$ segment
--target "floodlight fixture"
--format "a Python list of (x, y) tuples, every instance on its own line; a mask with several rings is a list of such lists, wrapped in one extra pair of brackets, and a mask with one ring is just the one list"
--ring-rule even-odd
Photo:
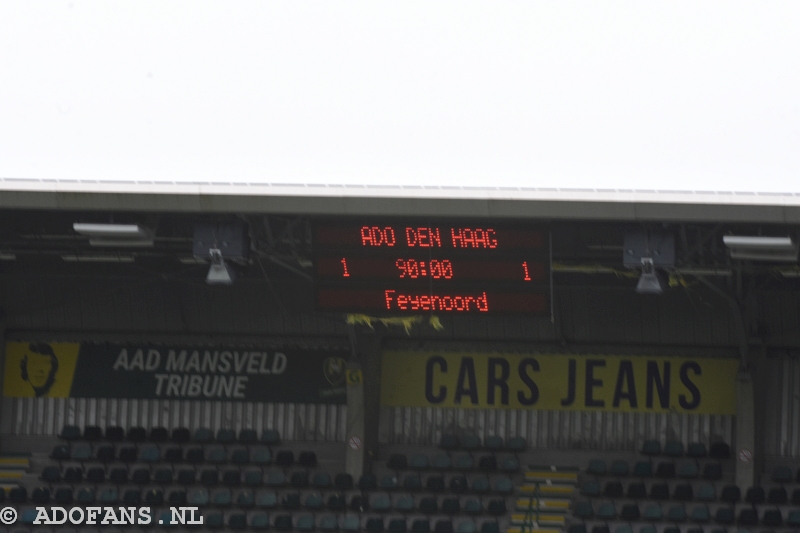
[(235, 273), (225, 262), (222, 253), (219, 249), (213, 248), (209, 250), (211, 265), (205, 281), (209, 284), (223, 284), (228, 285), (232, 284), (235, 278)]
[(748, 236), (724, 235), (723, 242), (729, 250), (732, 259), (775, 262), (796, 262), (798, 257), (798, 244), (790, 237)]
[(660, 278), (659, 274), (656, 270), (652, 258), (642, 258), (641, 262), (642, 268), (642, 273), (637, 284), (636, 291), (641, 294), (662, 294), (664, 291), (663, 282)]
[(74, 231), (82, 235), (89, 237), (89, 244), (92, 246), (108, 246), (129, 247), (151, 247), (154, 243), (153, 232), (149, 229), (138, 224), (123, 224), (83, 223), (75, 222), (73, 226)]

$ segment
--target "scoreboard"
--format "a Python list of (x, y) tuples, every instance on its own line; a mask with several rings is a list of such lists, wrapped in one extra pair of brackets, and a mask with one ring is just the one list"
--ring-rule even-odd
[(384, 221), (358, 223), (317, 221), (312, 226), (314, 255), (316, 308), (321, 311), (364, 312), (387, 315), (432, 313), (445, 314), (525, 314), (544, 315), (550, 313), (550, 246), (549, 233), (546, 228), (496, 225), (485, 222), (464, 224)]

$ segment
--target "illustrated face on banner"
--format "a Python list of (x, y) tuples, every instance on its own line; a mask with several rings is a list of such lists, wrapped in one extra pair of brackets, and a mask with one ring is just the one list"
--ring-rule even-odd
[(59, 366), (58, 358), (50, 345), (45, 343), (31, 343), (26, 351), (20, 363), (21, 378), (29, 383), (37, 397), (46, 396), (55, 382)]
[(346, 363), (344, 359), (340, 357), (327, 357), (323, 363), (323, 371), (327, 380), (330, 384), (335, 386), (340, 385), (344, 382), (344, 372)]

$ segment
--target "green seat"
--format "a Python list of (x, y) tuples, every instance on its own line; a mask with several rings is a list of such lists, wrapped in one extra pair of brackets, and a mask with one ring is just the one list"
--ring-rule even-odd
[(451, 468), (451, 460), (448, 454), (438, 454), (434, 456), (431, 465), (433, 469), (441, 470), (445, 470)]
[(778, 483), (791, 483), (793, 480), (793, 473), (791, 469), (787, 466), (778, 466), (773, 469), (772, 474), (772, 481)]
[(793, 510), (788, 513), (787, 520), (787, 525), (793, 528), (800, 528), (800, 510)]
[(360, 521), (358, 515), (348, 514), (343, 518), (341, 528), (343, 531), (354, 532), (360, 530)]
[(633, 533), (631, 526), (627, 524), (622, 524), (624, 525), (620, 525), (615, 528), (614, 533)]
[(469, 451), (477, 450), (481, 448), (481, 442), (480, 438), (476, 435), (469, 434), (461, 438), (461, 443), (460, 447), (465, 450), (471, 450)]
[(313, 515), (308, 513), (304, 513), (297, 517), (295, 528), (299, 531), (313, 531), (315, 528), (315, 521)]
[(683, 505), (674, 505), (669, 507), (667, 511), (666, 520), (670, 522), (682, 522), (686, 520), (687, 516), (685, 508)]
[(416, 470), (425, 470), (429, 468), (429, 457), (425, 454), (414, 454), (411, 458), (409, 464), (409, 468)]
[(645, 507), (642, 515), (643, 519), (651, 521), (661, 521), (663, 518), (663, 512), (661, 506), (658, 504), (650, 504)]
[(468, 454), (458, 454), (453, 461), (453, 468), (460, 470), (472, 470), (474, 467), (474, 460), (472, 456)]
[(313, 492), (306, 495), (305, 500), (303, 503), (304, 507), (311, 510), (320, 510), (323, 506), (323, 498), (321, 494), (317, 492)]
[(265, 530), (269, 528), (269, 515), (264, 512), (258, 512), (251, 515), (250, 522), (250, 528), (256, 530)]
[(677, 473), (677, 477), (685, 479), (690, 479), (697, 478), (699, 474), (699, 469), (697, 463), (693, 461), (684, 461), (678, 464)]
[(490, 491), (490, 486), (488, 478), (485, 476), (477, 476), (472, 479), (471, 488), (472, 491), (478, 493), (484, 493)]
[(516, 457), (508, 456), (510, 457), (504, 457), (501, 462), (499, 469), (504, 472), (508, 472), (509, 473), (518, 471), (520, 466), (519, 461)]
[(695, 500), (707, 502), (712, 502), (716, 500), (716, 494), (714, 486), (710, 483), (703, 483), (698, 485), (695, 494)]
[(601, 476), (606, 474), (606, 461), (598, 459), (593, 459), (592, 461), (591, 459), (587, 468), (586, 473), (592, 475), (597, 476)]
[(272, 491), (259, 491), (256, 495), (255, 501), (255, 505), (260, 508), (271, 509), (276, 507), (278, 503), (278, 497), (276, 493)]
[(483, 513), (483, 508), (481, 500), (477, 498), (467, 498), (464, 503), (463, 509), (465, 513), (478, 515)]
[(484, 448), (490, 451), (498, 451), (502, 450), (504, 446), (504, 442), (502, 437), (498, 436), (489, 436), (484, 439)]
[(398, 488), (398, 481), (395, 475), (384, 475), (378, 484), (378, 488), (386, 490), (392, 490)]
[(604, 502), (599, 505), (596, 514), (596, 518), (603, 520), (613, 520), (616, 516), (616, 509), (614, 504), (609, 502)]
[(477, 529), (474, 521), (470, 519), (466, 519), (459, 522), (456, 527), (456, 533), (476, 533)]
[(651, 525), (644, 525), (639, 528), (639, 533), (657, 533), (657, 531), (655, 527)]
[(683, 443), (680, 441), (667, 441), (664, 447), (663, 452), (664, 455), (672, 457), (679, 457), (683, 455), (684, 451)]
[(507, 440), (505, 448), (509, 451), (515, 453), (519, 453), (524, 452), (527, 448), (527, 441), (524, 437), (516, 436), (517, 437), (512, 437)]
[(391, 509), (391, 499), (387, 493), (378, 493), (373, 495), (370, 504), (370, 509), (380, 512), (387, 511)]
[(507, 476), (499, 476), (495, 481), (494, 488), (494, 492), (501, 494), (511, 494), (514, 489), (514, 485), (512, 480)]
[(394, 518), (390, 520), (387, 529), (389, 533), (407, 533), (407, 523), (405, 518)]
[(271, 452), (267, 447), (263, 446), (256, 446), (251, 449), (250, 454), (250, 460), (253, 464), (261, 466), (265, 466), (270, 464), (271, 460)]
[(707, 505), (699, 505), (692, 508), (689, 515), (689, 519), (694, 522), (702, 523), (710, 521), (710, 513), (709, 509)]
[(330, 514), (326, 514), (321, 516), (318, 520), (318, 529), (321, 531), (325, 531), (329, 532), (338, 530), (338, 521), (336, 515)]
[(581, 488), (580, 492), (583, 496), (590, 497), (596, 497), (600, 496), (601, 492), (601, 486), (599, 481), (595, 479), (592, 479), (585, 482)]
[(394, 509), (399, 512), (405, 513), (413, 511), (415, 504), (414, 498), (409, 494), (400, 494), (395, 498)]

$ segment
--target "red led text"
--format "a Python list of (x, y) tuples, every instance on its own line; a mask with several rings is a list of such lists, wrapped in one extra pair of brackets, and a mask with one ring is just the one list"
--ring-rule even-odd
[(454, 248), (491, 249), (497, 248), (498, 243), (495, 230), (490, 228), (486, 229), (477, 228), (473, 229), (467, 228), (451, 228), (452, 243)]
[(386, 310), (407, 310), (445, 311), (466, 312), (470, 311), (489, 312), (489, 305), (487, 296), (485, 291), (480, 296), (464, 295), (440, 295), (418, 294), (399, 294), (394, 290), (384, 290)]
[(396, 243), (396, 238), (394, 229), (388, 226), (383, 228), (375, 226), (363, 226), (361, 229), (361, 242), (362, 246), (368, 246), (377, 247), (384, 246), (393, 247)]
[(441, 248), (442, 246), (439, 228), (422, 227), (418, 228), (412, 228), (408, 227), (405, 229), (407, 244), (410, 247), (416, 247), (427, 248), (434, 247)]
[(400, 278), (407, 278), (416, 279), (420, 277), (430, 277), (434, 279), (452, 279), (453, 275), (453, 268), (450, 260), (439, 260), (433, 259), (429, 261), (419, 261), (415, 259), (398, 259), (395, 263), (400, 271)]

